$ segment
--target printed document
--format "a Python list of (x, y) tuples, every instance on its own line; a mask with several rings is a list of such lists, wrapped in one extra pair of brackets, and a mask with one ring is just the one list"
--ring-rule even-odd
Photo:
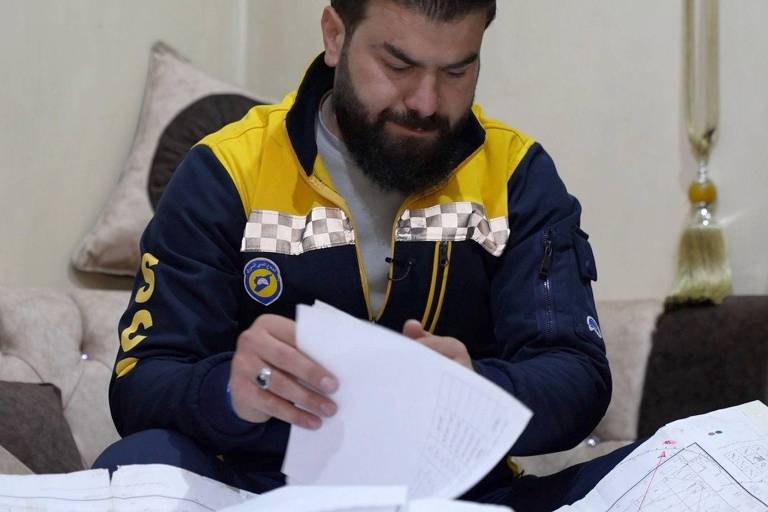
[(283, 469), (290, 484), (364, 486), (368, 485), (407, 486), (409, 498), (455, 498), (470, 489), (504, 457), (531, 418), (531, 412), (508, 393), (474, 372), (398, 333), (353, 317), (324, 304), (300, 306), (297, 312), (297, 340), (299, 348), (339, 378), (340, 387), (333, 397), (339, 407), (338, 413), (316, 431), (292, 427)]
[(239, 490), (179, 468), (162, 465), (132, 465), (120, 467), (111, 477), (106, 469), (93, 470), (57, 475), (0, 475), (0, 510), (7, 512), (128, 512), (142, 511), (163, 512), (209, 512), (244, 502), (255, 495), (246, 491)]
[(670, 423), (636, 449), (618, 465), (583, 499), (569, 507), (562, 507), (560, 511), (577, 512), (646, 512), (707, 511), (768, 512), (768, 407), (757, 401)]

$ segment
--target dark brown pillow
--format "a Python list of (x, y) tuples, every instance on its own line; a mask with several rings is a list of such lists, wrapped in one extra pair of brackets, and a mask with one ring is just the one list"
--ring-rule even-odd
[(64, 417), (60, 390), (52, 384), (21, 383), (0, 381), (0, 444), (35, 473), (62, 473), (83, 470), (83, 464), (68, 424)]
[(148, 183), (148, 194), (153, 211), (156, 210), (160, 197), (175, 170), (192, 147), (204, 137), (221, 129), (226, 125), (242, 118), (249, 110), (260, 102), (239, 94), (213, 94), (197, 100), (183, 110), (170, 122), (161, 135), (150, 169)]

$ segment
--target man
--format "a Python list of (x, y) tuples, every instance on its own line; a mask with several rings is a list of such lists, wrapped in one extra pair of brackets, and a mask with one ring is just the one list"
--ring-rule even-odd
[[(479, 56), (484, 33), (496, 14), (494, 0), (333, 0), (321, 18), (325, 52), (311, 65), (297, 93), (288, 95), (281, 104), (256, 107), (245, 118), (202, 140), (179, 167), (140, 243), (143, 256), (131, 303), (119, 325), (121, 344), (110, 389), (113, 418), (124, 439), (106, 451), (96, 465), (166, 462), (261, 493), (284, 483), (280, 469), (290, 425), (313, 429), (338, 411), (332, 395), (343, 384), (295, 346), (295, 305), (318, 300), (396, 330), (471, 369), (505, 389), (533, 410), (533, 418), (510, 454), (527, 455), (565, 450), (585, 438), (603, 415), (610, 399), (611, 381), (589, 283), (597, 277), (587, 237), (579, 228), (580, 204), (566, 192), (547, 153), (529, 137), (485, 115), (473, 102), (480, 66)], [(503, 460), (466, 498), (502, 502), (524, 509), (547, 509), (582, 496), (620, 455), (605, 462), (572, 470), (548, 479), (518, 478)]]

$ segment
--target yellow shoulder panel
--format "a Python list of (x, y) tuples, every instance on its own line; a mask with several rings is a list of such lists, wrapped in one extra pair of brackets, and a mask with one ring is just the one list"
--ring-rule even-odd
[(507, 215), (507, 183), (535, 141), (528, 135), (497, 120), (485, 117), (482, 108), (475, 104), (473, 111), (486, 132), (486, 143), (462, 164), (447, 184), (435, 193), (419, 199), (411, 206), (417, 208), (425, 208), (432, 205), (450, 202), (469, 201), (484, 205), (488, 218), (502, 217)]

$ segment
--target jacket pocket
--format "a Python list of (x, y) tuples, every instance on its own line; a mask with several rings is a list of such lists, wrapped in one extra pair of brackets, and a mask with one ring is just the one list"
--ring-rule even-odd
[(537, 305), (537, 319), (540, 331), (546, 341), (552, 342), (571, 332), (595, 342), (602, 339), (595, 309), (591, 286), (591, 282), (597, 279), (597, 275), (594, 257), (586, 234), (569, 218), (544, 229), (540, 235), (540, 261), (537, 268), (536, 293)]
[(588, 240), (588, 235), (577, 227), (573, 235), (574, 244), (579, 270), (582, 280), (587, 281), (597, 281), (598, 277), (594, 255)]

